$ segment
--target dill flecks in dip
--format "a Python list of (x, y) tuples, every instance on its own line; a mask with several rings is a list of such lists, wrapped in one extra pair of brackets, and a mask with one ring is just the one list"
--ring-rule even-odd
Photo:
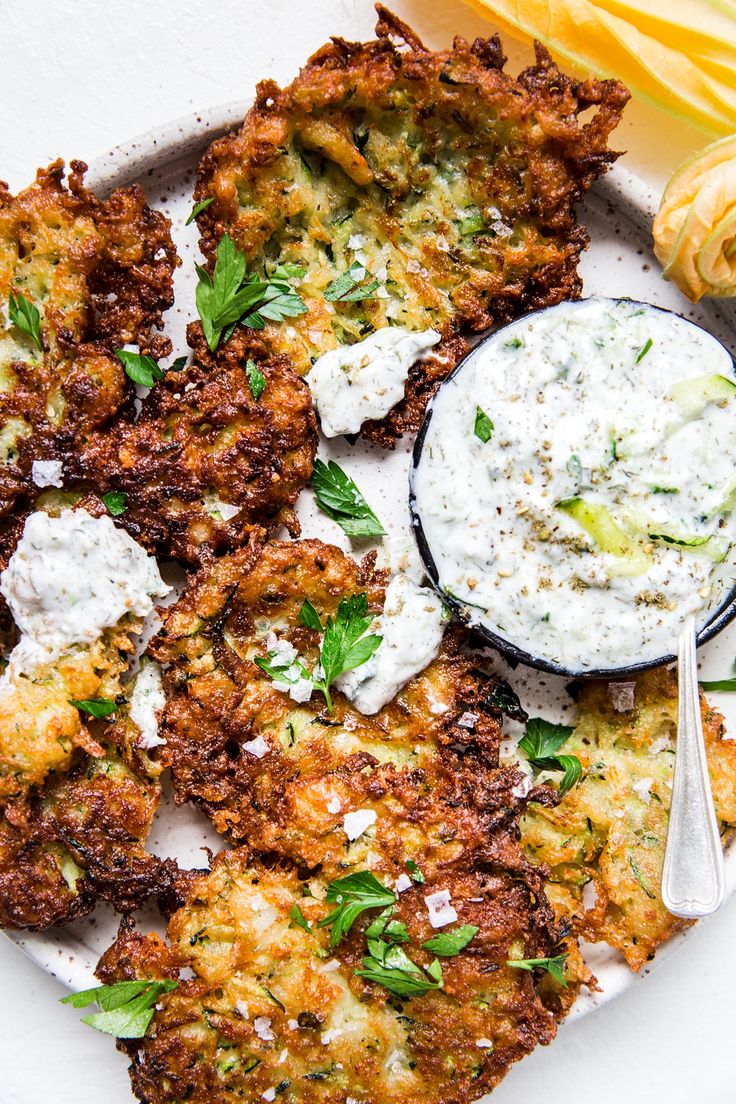
[[(413, 483), (414, 507), (436, 566), (439, 585), (467, 607), (469, 618), (538, 658), (578, 671), (617, 667), (658, 658), (673, 651), (678, 633), (690, 613), (701, 627), (724, 599), (736, 576), (734, 552), (736, 489), (736, 382), (731, 357), (713, 337), (680, 317), (633, 302), (597, 298), (561, 305), (519, 320), (480, 345), (436, 396)], [(492, 436), (475, 432), (478, 409), (493, 423)]]

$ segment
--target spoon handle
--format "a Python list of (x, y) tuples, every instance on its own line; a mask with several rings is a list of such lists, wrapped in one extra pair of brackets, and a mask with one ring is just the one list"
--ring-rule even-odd
[(717, 910), (723, 901), (725, 889), (723, 855), (711, 791), (702, 727), (697, 676), (695, 623), (690, 617), (680, 633), (678, 655), (678, 724), (673, 786), (661, 887), (663, 903), (669, 912), (681, 917), (694, 919), (708, 915)]

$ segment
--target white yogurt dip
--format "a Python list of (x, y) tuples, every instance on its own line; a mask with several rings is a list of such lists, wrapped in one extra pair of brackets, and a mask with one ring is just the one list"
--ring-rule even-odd
[(135, 680), (129, 704), (129, 717), (139, 729), (138, 747), (148, 750), (166, 743), (165, 739), (158, 734), (159, 718), (166, 704), (160, 664), (149, 660), (140, 670)]
[(422, 671), (438, 654), (445, 626), (445, 610), (441, 599), (430, 589), (418, 586), (408, 575), (400, 574), (392, 579), (386, 591), (384, 609), (371, 630), (383, 637), (381, 644), (366, 663), (340, 676), (335, 683), (363, 715), (373, 715), (389, 702), (408, 681)]
[(384, 417), (403, 397), (406, 380), (411, 366), (440, 341), (440, 334), (432, 329), (415, 333), (397, 325), (380, 329), (355, 344), (331, 350), (319, 357), (306, 377), (320, 418), (322, 432), (327, 437), (358, 432), (365, 421)]
[(21, 539), (0, 579), (0, 591), (7, 602), (22, 638), (10, 656), (10, 667), (28, 669), (37, 663), (51, 661), (76, 644), (91, 644), (128, 613), (143, 617), (153, 611), (153, 598), (165, 596), (171, 589), (161, 578), (156, 561), (124, 531), (117, 528), (108, 516), (97, 518), (82, 510), (64, 510), (57, 518), (38, 510), (27, 518)]
[(484, 341), (435, 396), (419, 462), (413, 474), (414, 509), (435, 563), (439, 585), (467, 608), (469, 618), (537, 658), (577, 671), (612, 668), (656, 659), (675, 650), (677, 636), (689, 614), (702, 626), (724, 599), (736, 576), (734, 508), (736, 501), (736, 383), (731, 356), (711, 335), (677, 316), (632, 302), (599, 298), (564, 304), (521, 319)]

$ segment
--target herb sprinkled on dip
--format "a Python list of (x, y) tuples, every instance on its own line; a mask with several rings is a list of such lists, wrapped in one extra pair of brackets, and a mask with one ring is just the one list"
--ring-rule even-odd
[[(727, 596), (736, 576), (736, 380), (731, 356), (713, 336), (679, 316), (631, 301), (596, 298), (561, 305), (523, 318), (482, 343), (436, 395), (413, 480), (414, 508), (436, 567), (439, 585), (467, 609), (468, 618), (541, 660), (581, 672), (651, 661), (672, 652), (685, 619), (692, 613), (701, 628)], [(475, 422), (480, 408), (495, 427), (490, 441), (479, 440)]]

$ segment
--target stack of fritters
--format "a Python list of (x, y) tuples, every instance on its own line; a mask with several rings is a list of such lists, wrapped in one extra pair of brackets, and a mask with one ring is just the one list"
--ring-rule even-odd
[[(376, 41), (352, 44), (336, 37), (314, 55), (287, 89), (264, 80), (240, 131), (212, 143), (201, 164), (194, 198), (211, 203), (198, 215), (203, 252), (212, 262), (221, 235), (228, 233), (255, 269), (272, 270), (276, 264), (294, 263), (307, 269), (299, 290), (310, 310), (304, 316), (266, 329), (272, 349), (288, 354), (302, 373), (326, 350), (356, 341), (387, 324), (441, 331), (443, 343), (410, 371), (404, 400), (379, 422), (364, 425), (362, 434), (387, 446), (403, 433), (417, 429), (428, 399), (465, 350), (460, 332), (474, 332), (581, 293), (576, 264), (588, 238), (575, 219), (574, 204), (615, 157), (606, 144), (629, 96), (619, 81), (573, 80), (563, 75), (540, 45), (535, 64), (514, 79), (503, 72), (505, 61), (498, 36), (470, 44), (458, 37), (450, 51), (428, 51), (414, 33), (380, 5)], [(329, 286), (353, 265), (366, 277), (337, 298)]]
[[(587, 973), (545, 900), (543, 874), (525, 861), (518, 842), (518, 820), (524, 808), (520, 771), (498, 769), (500, 720), (486, 699), (494, 685), (459, 650), (459, 639), (451, 633), (436, 660), (372, 718), (361, 715), (334, 687), (332, 713), (320, 698), (297, 704), (252, 662), (277, 638), (293, 643), (308, 668), (317, 663), (319, 634), (298, 620), (306, 598), (323, 618), (334, 615), (341, 599), (364, 593), (374, 613), (382, 608), (384, 579), (369, 559), (360, 564), (319, 540), (254, 544), (200, 571), (170, 611), (150, 650), (166, 665), (167, 706), (163, 726), (177, 801), (194, 800), (238, 847), (217, 857), (211, 871), (189, 886), (183, 907), (171, 919), (165, 970), (193, 969), (196, 977), (162, 998), (146, 1038), (130, 1045), (134, 1089), (143, 1101), (255, 1099), (276, 1089), (295, 1100), (382, 1099), (398, 1101), (466, 1101), (493, 1087), (513, 1061), (554, 1036), (556, 1023)], [(420, 945), (435, 934), (424, 898), (446, 890), (461, 923), (480, 929), (466, 951), (442, 960), (444, 988), (405, 1000), (354, 974), (366, 952), (365, 931), (376, 911), (358, 919), (347, 937), (330, 949), (328, 930), (315, 926), (330, 912), (326, 891), (333, 879), (368, 871), (390, 890), (397, 884), (394, 919), (407, 925), (411, 958), (426, 967), (433, 956)], [(154, 936), (144, 940), (126, 930), (103, 962), (102, 977), (161, 976), (162, 950)], [(509, 967), (509, 958), (538, 958), (566, 952), (568, 990), (545, 975)], [(374, 812), (376, 821), (352, 840), (344, 816), (359, 810)]]

